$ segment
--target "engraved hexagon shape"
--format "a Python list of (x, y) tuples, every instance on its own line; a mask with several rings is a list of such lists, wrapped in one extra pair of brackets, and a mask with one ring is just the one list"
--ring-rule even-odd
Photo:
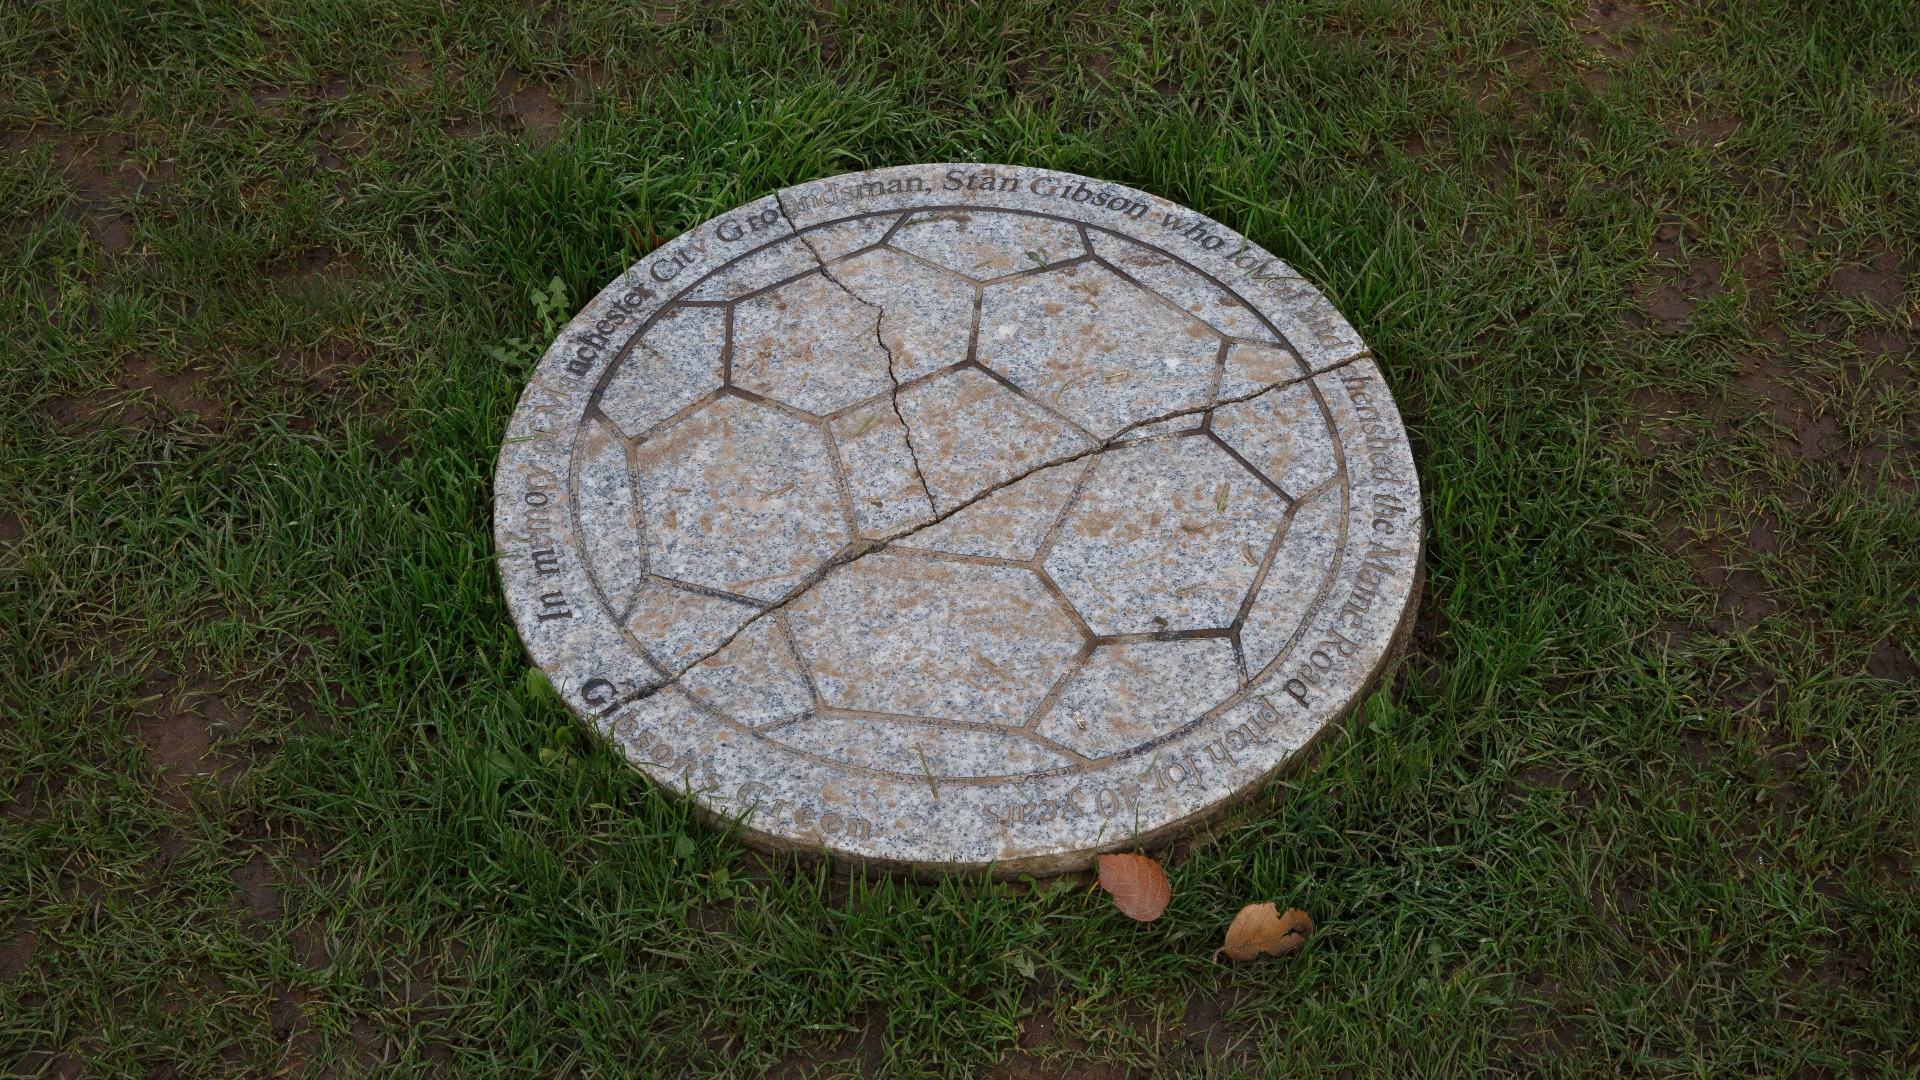
[(1222, 701), (1238, 688), (1234, 649), (1229, 639), (1216, 637), (1100, 645), (1036, 727), (1038, 733), (1091, 759), (1106, 757), (1168, 734)]
[(636, 448), (633, 458), (652, 570), (667, 577), (765, 601), (776, 601), (838, 551), (850, 538), (822, 429), (769, 406), (728, 396), (702, 408)]
[(733, 323), (732, 380), (735, 385), (818, 415), (827, 415), (892, 388), (888, 355), (877, 334), (880, 312), (817, 272), (737, 303)]
[(1073, 223), (1044, 216), (982, 210), (955, 210), (917, 213), (892, 234), (888, 244), (980, 282), (1082, 256), (1087, 252), (1079, 229)]
[(677, 307), (666, 310), (618, 365), (600, 401), (600, 409), (629, 438), (636, 438), (721, 385), (726, 331), (726, 311), (716, 307)]
[(973, 319), (974, 287), (970, 281), (887, 248), (875, 248), (834, 263), (828, 270), (833, 279), (862, 300), (881, 309), (880, 336), (890, 354), (893, 377), (902, 383), (967, 359)]
[(1299, 383), (1217, 409), (1211, 428), (1219, 437), (1295, 499), (1332, 478), (1338, 471), (1334, 436), (1309, 384)]
[(1222, 340), (1207, 324), (1096, 263), (1088, 262), (985, 286), (977, 339), (977, 359), (1103, 439), (1131, 424), (1187, 409), (1203, 408), (1212, 397)]
[(1024, 722), (1078, 655), (1084, 640), (1075, 623), (1031, 570), (880, 553), (843, 566), (787, 607), (790, 628), (824, 704), (839, 709), (1013, 725)]
[(1204, 434), (1114, 447), (1098, 458), (1080, 496), (1063, 521), (1043, 566), (1096, 634), (1104, 636), (1229, 627), (1234, 620), (1285, 515), (1286, 501)]

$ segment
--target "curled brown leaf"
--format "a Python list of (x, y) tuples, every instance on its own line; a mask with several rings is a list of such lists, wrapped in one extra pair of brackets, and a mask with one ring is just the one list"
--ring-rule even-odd
[(1112, 895), (1115, 903), (1122, 913), (1138, 921), (1153, 921), (1163, 913), (1171, 899), (1171, 887), (1165, 872), (1156, 861), (1146, 856), (1129, 854), (1100, 855), (1098, 861), (1100, 886)]
[(1282, 955), (1301, 949), (1314, 928), (1312, 920), (1303, 910), (1289, 908), (1284, 914), (1277, 912), (1275, 903), (1269, 902), (1244, 906), (1227, 930), (1223, 947), (1215, 954), (1223, 953), (1234, 961), (1246, 961), (1263, 954)]

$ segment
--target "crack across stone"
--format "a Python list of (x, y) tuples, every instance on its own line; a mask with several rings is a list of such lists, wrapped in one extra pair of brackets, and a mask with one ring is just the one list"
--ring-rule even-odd
[(936, 511), (933, 519), (884, 538), (857, 540), (802, 579), (794, 588), (753, 615), (715, 647), (669, 674), (663, 681), (634, 695), (635, 699), (646, 697), (678, 682), (691, 669), (724, 651), (744, 632), (761, 619), (793, 604), (837, 569), (884, 550), (942, 522), (977, 503), (1040, 472), (1103, 454), (1135, 431), (1182, 417), (1206, 414), (1224, 406), (1244, 403), (1338, 370), (1367, 357), (1363, 353), (1315, 372), (1272, 384), (1245, 395), (1211, 401), (1206, 405), (1174, 411), (1130, 424), (1093, 446), (1055, 460), (1046, 461), (994, 484), (961, 501), (944, 513)]
[(839, 279), (811, 243), (802, 235), (801, 240), (818, 262), (822, 276), (855, 301), (873, 309), (876, 313), (874, 333), (877, 344), (887, 357), (888, 372), (892, 387), (889, 400), (893, 412), (901, 426), (909, 458), (931, 513), (938, 515), (939, 511), (915, 448), (911, 431), (900, 409), (899, 399), (902, 386), (897, 373), (896, 357), (884, 338), (883, 327), (886, 314), (886, 308), (861, 296)]
[(894, 365), (896, 359), (880, 334), (886, 308), (858, 295), (832, 274), (819, 250), (797, 227), (777, 192), (775, 202), (788, 226), (816, 260), (824, 277), (860, 304), (876, 309), (875, 335), (887, 356), (893, 389), (891, 399), (895, 414), (907, 436), (908, 451), (934, 516), (929, 520), (880, 539), (859, 538), (815, 569), (780, 598), (757, 611), (716, 646), (670, 673), (658, 667), (667, 678), (623, 700), (620, 704), (644, 698), (678, 682), (689, 671), (729, 648), (740, 635), (761, 619), (787, 608), (836, 570), (907, 539), (1040, 472), (1102, 454), (1135, 431), (1182, 417), (1208, 414), (1221, 407), (1247, 402), (1338, 370), (1370, 356), (1364, 351), (1323, 369), (1267, 385), (1255, 391), (1235, 397), (1211, 399), (1207, 404), (1133, 422), (1092, 446), (1058, 459), (1046, 461), (987, 487), (942, 513), (934, 502), (911, 441), (911, 433), (897, 404), (901, 386)]

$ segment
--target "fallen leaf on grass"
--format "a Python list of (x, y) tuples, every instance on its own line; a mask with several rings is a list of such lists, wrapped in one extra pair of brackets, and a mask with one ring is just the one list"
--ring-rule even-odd
[(1289, 908), (1284, 914), (1278, 913), (1273, 902), (1244, 906), (1227, 930), (1223, 947), (1215, 954), (1223, 953), (1232, 960), (1245, 961), (1263, 954), (1282, 955), (1299, 950), (1313, 930), (1313, 921), (1304, 911)]
[(1141, 855), (1117, 854), (1098, 856), (1099, 885), (1113, 896), (1116, 906), (1127, 916), (1138, 921), (1153, 921), (1163, 913), (1171, 899), (1171, 887), (1165, 872), (1155, 860)]

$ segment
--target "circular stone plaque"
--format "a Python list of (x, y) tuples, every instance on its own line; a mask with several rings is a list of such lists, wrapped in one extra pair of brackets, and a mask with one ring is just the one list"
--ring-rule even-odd
[(1421, 557), (1420, 493), (1403, 426), (1385, 383), (1353, 328), (1298, 272), (1219, 223), (1147, 193), (1073, 174), (994, 165), (939, 163), (840, 176), (786, 189), (702, 224), (640, 260), (588, 304), (545, 353), (519, 402), (496, 468), (495, 530), (505, 594), (525, 647), (570, 704), (642, 771), (740, 826), (749, 842), (922, 870), (1060, 871), (1192, 825), (1269, 776), (1360, 699), (1410, 621)]

